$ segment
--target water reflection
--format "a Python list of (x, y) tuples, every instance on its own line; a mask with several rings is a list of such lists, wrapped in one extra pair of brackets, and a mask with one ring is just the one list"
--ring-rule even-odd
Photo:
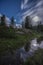
[(31, 56), (33, 56), (36, 50), (38, 50), (40, 47), (42, 50), (43, 46), (43, 41), (41, 41), (40, 45), (37, 41), (37, 38), (34, 39), (29, 42), (31, 42), (30, 47), (30, 49), (27, 53), (24, 48), (25, 47), (23, 47), (19, 49), (20, 51), (19, 50), (20, 53), (20, 57), (23, 59), (24, 63), (27, 59), (28, 58)]
[[(25, 46), (27, 47), (23, 46), (22, 48), (16, 50), (15, 53), (15, 54), (2, 57), (1, 60), (1, 64), (0, 65), (10, 65), (10, 64), (13, 65), (19, 65), (24, 62), (30, 57), (34, 55), (35, 51), (39, 49), (39, 48), (43, 49), (43, 41), (40, 42), (40, 45), (37, 41), (37, 38), (36, 38), (30, 41), (29, 51), (28, 49), (28, 51), (24, 50), (27, 49), (28, 45)], [(3, 63), (4, 64), (2, 64), (2, 63)]]
[[(39, 43), (38, 45), (36, 41), (38, 40), (35, 39), (30, 41), (31, 43), (30, 44), (30, 48), (27, 52), (25, 49), (25, 47), (23, 47), (19, 49), (18, 49), (17, 53), (19, 53), (20, 54), (20, 58), (23, 59), (24, 63), (29, 57), (34, 55), (35, 50), (37, 50), (39, 46)], [(17, 55), (18, 55), (19, 54), (17, 54)]]
[(41, 41), (41, 43), (39, 47), (42, 49), (43, 49), (43, 41)]
[(35, 51), (36, 50), (39, 48), (39, 44), (37, 44), (37, 38), (36, 38), (32, 40), (31, 41), (31, 49)]

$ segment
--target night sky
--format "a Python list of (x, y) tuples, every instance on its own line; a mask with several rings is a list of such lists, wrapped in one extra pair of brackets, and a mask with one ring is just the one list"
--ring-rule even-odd
[[(24, 16), (30, 15), (32, 17), (37, 16), (42, 17), (43, 15), (42, 16), (43, 6), (43, 0), (0, 0), (0, 14), (4, 14), (8, 17), (11, 18), (13, 15), (14, 17), (15, 18), (17, 23), (21, 23), (21, 21), (26, 17)], [(41, 20), (42, 20), (42, 19), (41, 18)]]

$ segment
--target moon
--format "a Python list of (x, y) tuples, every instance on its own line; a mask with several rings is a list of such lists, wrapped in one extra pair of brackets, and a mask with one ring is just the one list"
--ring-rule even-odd
[(36, 22), (40, 21), (40, 18), (37, 16), (36, 15), (33, 19), (34, 22)]

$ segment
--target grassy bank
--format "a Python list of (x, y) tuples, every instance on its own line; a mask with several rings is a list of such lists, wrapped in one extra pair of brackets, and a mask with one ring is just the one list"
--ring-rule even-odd
[[(28, 33), (27, 35), (27, 33), (22, 35), (14, 33), (15, 32), (10, 32), (10, 37), (12, 33), (13, 35), (13, 37), (11, 38), (8, 36), (6, 39), (5, 37), (1, 38), (0, 39), (0, 53), (4, 53), (3, 52), (10, 49), (15, 50), (21, 47), (28, 41), (34, 38), (41, 36), (41, 35), (42, 34), (38, 33), (32, 31), (32, 33)], [(17, 31), (16, 30), (16, 32), (17, 32)], [(8, 37), (9, 37), (9, 38), (8, 39)]]

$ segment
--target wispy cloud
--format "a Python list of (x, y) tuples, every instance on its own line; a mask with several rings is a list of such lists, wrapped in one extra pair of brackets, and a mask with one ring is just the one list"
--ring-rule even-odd
[[(25, 16), (30, 15), (35, 12), (35, 5), (34, 7), (35, 3), (32, 1), (33, 2), (28, 2), (27, 6), (28, 5), (27, 9), (28, 8), (24, 13), (23, 12), (21, 16)], [(25, 9), (25, 6), (24, 7)]]
[[(24, 15), (22, 16), (31, 15), (38, 14), (38, 13), (42, 15), (43, 10), (43, 6), (42, 3), (43, 1), (42, 1), (41, 1), (37, 3), (36, 6), (33, 7), (29, 9), (21, 15)], [(40, 6), (39, 7), (39, 5), (40, 5)]]
[[(35, 3), (31, 2), (28, 6), (29, 6), (27, 10), (23, 13), (22, 13), (21, 17), (22, 15), (22, 19), (23, 19), (27, 16), (29, 15), (30, 16), (34, 18), (36, 16), (40, 17), (40, 18), (43, 24), (43, 0), (37, 0), (37, 2), (35, 6), (31, 6)], [(32, 8), (29, 8), (30, 7)]]
[(42, 0), (38, 2), (36, 6), (37, 7), (41, 6), (43, 4), (43, 0)]
[(28, 0), (23, 0), (21, 3), (21, 10), (22, 10), (28, 7), (27, 2), (28, 4)]
[[(31, 16), (33, 18), (36, 16), (38, 16), (41, 20), (43, 24), (43, 0), (36, 0), (36, 2), (35, 2), (32, 0), (32, 2), (28, 2), (31, 0), (23, 0), (21, 4), (21, 11), (23, 11), (21, 14), (20, 12), (18, 16), (22, 17), (20, 19), (20, 21), (24, 20), (26, 16)], [(36, 23), (32, 22), (34, 26), (34, 24), (38, 25)], [(24, 9), (25, 9), (25, 10), (24, 11)]]

